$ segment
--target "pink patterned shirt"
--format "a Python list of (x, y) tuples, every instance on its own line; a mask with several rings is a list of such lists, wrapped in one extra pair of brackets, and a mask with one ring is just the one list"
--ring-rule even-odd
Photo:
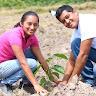
[(26, 42), (23, 29), (21, 28), (23, 27), (17, 27), (13, 28), (10, 30), (6, 32), (1, 35), (0, 36), (0, 63), (7, 60), (11, 60), (15, 58), (14, 52), (13, 51), (11, 47), (12, 45), (16, 45), (20, 46), (23, 50), (23, 51), (27, 48), (31, 46), (34, 46), (39, 47), (38, 40), (35, 35), (35, 34), (29, 37), (27, 41), (28, 42)]

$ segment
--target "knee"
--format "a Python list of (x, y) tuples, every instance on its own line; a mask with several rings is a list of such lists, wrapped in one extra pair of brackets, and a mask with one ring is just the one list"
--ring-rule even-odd
[(81, 39), (79, 38), (77, 38), (73, 40), (71, 44), (71, 49), (73, 54), (76, 60), (77, 55), (78, 57), (80, 47)]
[(28, 58), (27, 60), (28, 64), (31, 69), (37, 68), (37, 63), (35, 59)]
[(96, 78), (96, 63), (93, 68), (93, 73)]
[(73, 40), (71, 44), (71, 49), (73, 50), (77, 50), (75, 49), (80, 48), (81, 39), (79, 38), (77, 38)]
[(31, 58), (37, 60), (36, 56), (34, 54), (30, 48), (27, 48), (24, 52), (26, 58)]

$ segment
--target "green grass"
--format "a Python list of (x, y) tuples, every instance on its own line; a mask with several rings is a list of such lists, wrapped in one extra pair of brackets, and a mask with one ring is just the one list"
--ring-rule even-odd
[[(29, 10), (33, 10), (38, 13), (43, 13), (47, 12), (51, 9), (55, 9), (54, 10), (58, 8), (60, 6), (64, 4), (69, 4), (73, 6), (75, 8), (77, 9), (75, 10), (81, 10), (92, 9), (96, 9), (96, 2), (95, 0), (0, 0), (0, 14), (8, 14), (6, 15), (11, 14), (11, 15), (14, 14), (12, 15), (16, 14), (20, 14), (25, 12)], [(89, 1), (87, 2), (86, 2), (84, 1)], [(88, 2), (90, 1), (92, 2)]]
[[(4, 0), (0, 0), (0, 8), (14, 8), (19, 9), (33, 6), (46, 6), (44, 7), (53, 5), (58, 4), (64, 4), (67, 3), (65, 4), (70, 3), (76, 3), (74, 4), (79, 3), (86, 2), (87, 0)], [(95, 1), (93, 0), (89, 0), (87, 1)]]

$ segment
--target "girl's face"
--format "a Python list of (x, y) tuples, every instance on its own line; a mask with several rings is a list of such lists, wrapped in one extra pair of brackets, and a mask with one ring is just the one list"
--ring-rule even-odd
[(36, 31), (39, 25), (38, 18), (37, 16), (33, 15), (28, 15), (30, 16), (26, 16), (25, 20), (22, 24), (21, 22), (21, 25), (25, 33), (25, 37), (26, 35), (29, 36), (33, 35)]

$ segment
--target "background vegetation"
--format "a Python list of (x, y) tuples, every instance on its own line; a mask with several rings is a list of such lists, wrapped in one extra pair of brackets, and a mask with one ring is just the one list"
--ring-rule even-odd
[(83, 3), (89, 1), (87, 2), (92, 1), (96, 1), (96, 0), (0, 0), (0, 8), (24, 8), (32, 6), (50, 6), (58, 4), (62, 4), (67, 3), (65, 4), (69, 3), (73, 4), (76, 3), (74, 4), (79, 3)]

